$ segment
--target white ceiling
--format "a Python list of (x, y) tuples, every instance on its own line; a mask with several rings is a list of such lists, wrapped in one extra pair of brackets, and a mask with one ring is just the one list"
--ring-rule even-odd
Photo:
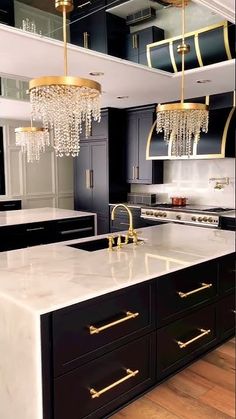
[(233, 23), (235, 23), (235, 0), (193, 0), (194, 2), (202, 5), (207, 7), (223, 17), (229, 21)]
[[(173, 74), (153, 69), (93, 51), (78, 47), (70, 44), (68, 50), (69, 74), (89, 78), (89, 72), (94, 71), (104, 72), (104, 76), (93, 79), (101, 82), (103, 91), (102, 100), (102, 106), (123, 108), (151, 103), (155, 103), (179, 99), (180, 83), (181, 74)], [(63, 44), (59, 41), (25, 32), (19, 29), (0, 24), (0, 75), (10, 75), (21, 78), (29, 79), (46, 75), (63, 75)], [(187, 71), (186, 76), (186, 98), (203, 96), (209, 94), (219, 93), (234, 90), (235, 86), (235, 70), (234, 59), (227, 62)], [(12, 106), (2, 98), (0, 98), (0, 118), (29, 119), (29, 104), (21, 102), (21, 105)], [(212, 81), (206, 84), (199, 84), (195, 82), (199, 79), (207, 79)], [(117, 99), (117, 96), (125, 96), (130, 96), (122, 100)]]

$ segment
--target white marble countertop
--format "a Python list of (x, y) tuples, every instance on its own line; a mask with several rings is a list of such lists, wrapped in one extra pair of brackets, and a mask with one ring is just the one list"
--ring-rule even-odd
[(0, 227), (21, 224), (39, 222), (58, 220), (62, 219), (82, 217), (86, 216), (95, 215), (94, 213), (62, 209), (46, 207), (44, 208), (24, 209), (20, 210), (6, 211), (0, 212)]
[(137, 230), (139, 237), (145, 239), (144, 243), (137, 246), (130, 244), (125, 246), (119, 251), (115, 250), (110, 252), (106, 249), (93, 252), (89, 252), (66, 246), (65, 243), (69, 244), (91, 240), (91, 238), (76, 240), (60, 243), (40, 246), (0, 253), (0, 298), (10, 299), (12, 303), (21, 306), (37, 315), (45, 313), (96, 297), (104, 294), (202, 262), (234, 252), (235, 248), (235, 232), (180, 225), (172, 223)]
[(233, 211), (229, 211), (221, 213), (220, 212), (220, 216), (223, 218), (236, 218), (236, 210), (231, 210)]
[(21, 199), (19, 198), (15, 198), (4, 195), (0, 195), (0, 201), (21, 201)]

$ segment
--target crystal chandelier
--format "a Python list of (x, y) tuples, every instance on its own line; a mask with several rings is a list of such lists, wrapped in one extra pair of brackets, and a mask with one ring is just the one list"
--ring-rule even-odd
[(44, 128), (52, 130), (53, 136), (53, 145), (57, 156), (78, 156), (80, 149), (80, 135), (82, 131), (82, 125), (85, 124), (85, 137), (89, 136), (91, 132), (91, 125), (92, 119), (99, 122), (101, 117), (100, 108), (101, 85), (93, 80), (76, 77), (71, 77), (67, 75), (67, 51), (66, 28), (66, 14), (73, 10), (73, 0), (55, 0), (55, 8), (59, 11), (63, 12), (63, 28), (64, 50), (64, 76), (46, 76), (31, 80), (29, 84), (30, 100), (32, 107), (32, 114), (34, 118), (40, 117)]
[(48, 130), (43, 128), (37, 127), (33, 127), (31, 122), (31, 127), (19, 127), (15, 129), (16, 141), (16, 145), (21, 147), (21, 151), (25, 153), (27, 157), (27, 163), (37, 161), (40, 159), (40, 153), (45, 152), (46, 146), (50, 146), (50, 141), (49, 134)]
[(164, 132), (164, 141), (171, 144), (171, 155), (178, 156), (190, 156), (193, 151), (193, 144), (199, 142), (201, 131), (206, 133), (208, 130), (208, 126), (209, 114), (207, 105), (199, 103), (184, 103), (184, 74), (185, 66), (184, 57), (190, 50), (190, 46), (185, 43), (185, 6), (188, 2), (188, 0), (163, 0), (167, 3), (178, 7), (182, 6), (182, 43), (177, 48), (177, 52), (182, 55), (182, 70), (181, 93), (181, 102), (177, 103), (159, 104), (157, 107), (157, 133)]

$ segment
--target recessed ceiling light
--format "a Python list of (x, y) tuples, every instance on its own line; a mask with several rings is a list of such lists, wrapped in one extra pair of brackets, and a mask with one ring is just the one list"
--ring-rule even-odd
[(102, 72), (90, 72), (89, 75), (94, 76), (102, 76), (105, 74)]
[(208, 79), (203, 79), (201, 80), (197, 80), (196, 83), (202, 84), (206, 83), (210, 83), (212, 81)]
[(123, 96), (117, 96), (117, 99), (126, 99), (130, 97), (125, 95)]

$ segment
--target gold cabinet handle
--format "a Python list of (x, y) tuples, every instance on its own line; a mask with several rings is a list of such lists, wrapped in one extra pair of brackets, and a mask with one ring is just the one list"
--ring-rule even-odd
[(205, 283), (201, 283), (201, 287), (198, 288), (193, 290), (186, 293), (179, 291), (177, 291), (177, 293), (180, 297), (181, 298), (185, 298), (191, 295), (199, 292), (209, 288), (212, 287), (213, 284), (211, 283), (207, 284)]
[(94, 186), (94, 174), (93, 170), (90, 170), (90, 188), (92, 189)]
[(138, 36), (137, 34), (133, 34), (132, 37), (132, 47), (133, 49), (137, 49), (138, 47)]
[(133, 166), (132, 169), (132, 179), (135, 180), (135, 166)]
[(131, 369), (126, 369), (126, 373), (127, 375), (119, 380), (118, 380), (110, 385), (98, 391), (97, 391), (93, 388), (90, 389), (90, 394), (92, 399), (100, 397), (101, 395), (115, 387), (131, 378), (136, 376), (139, 372), (139, 370), (132, 371)]
[(88, 48), (87, 49), (89, 48), (88, 44), (88, 40), (89, 34), (88, 32), (83, 32), (83, 40), (84, 48)]
[(136, 178), (138, 181), (139, 177), (139, 166), (136, 166)]
[(133, 319), (140, 315), (139, 314), (138, 312), (134, 313), (133, 313), (129, 311), (125, 312), (126, 316), (120, 319), (105, 325), (98, 328), (94, 326), (93, 325), (89, 326), (89, 332), (91, 335), (100, 333), (102, 331), (119, 324), (132, 319)]
[(85, 177), (86, 189), (90, 189), (91, 188), (91, 184), (90, 181), (91, 183), (90, 176), (90, 170), (88, 169), (86, 169), (85, 173)]
[(196, 341), (209, 334), (211, 331), (209, 328), (208, 330), (202, 329), (198, 329), (201, 333), (195, 337), (188, 341), (187, 342), (177, 341), (177, 343), (180, 348), (181, 349), (186, 347), (192, 343)]

